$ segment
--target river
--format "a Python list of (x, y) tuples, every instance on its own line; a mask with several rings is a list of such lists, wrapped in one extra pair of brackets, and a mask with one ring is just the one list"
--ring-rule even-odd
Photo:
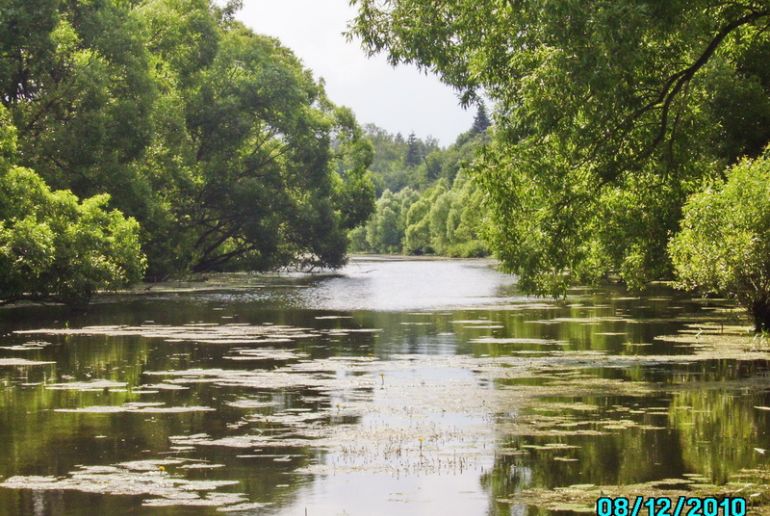
[(611, 288), (571, 290), (566, 300), (546, 300), (519, 295), (512, 280), (483, 260), (357, 259), (335, 274), (215, 275), (202, 282), (161, 284), (140, 292), (99, 297), (86, 314), (73, 314), (58, 306), (31, 306), (0, 309), (0, 514), (203, 514), (225, 512), (280, 515), (516, 515), (590, 511), (598, 494), (743, 493), (753, 504), (767, 500), (770, 399), (767, 345), (747, 333), (744, 317), (726, 300), (698, 300), (658, 286), (639, 298)]

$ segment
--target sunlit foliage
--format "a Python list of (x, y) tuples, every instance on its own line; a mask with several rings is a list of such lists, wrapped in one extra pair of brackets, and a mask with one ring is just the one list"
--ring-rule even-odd
[(753, 314), (757, 330), (770, 330), (770, 157), (767, 153), (755, 160), (743, 160), (729, 170), (725, 181), (719, 181), (691, 197), (685, 205), (681, 231), (672, 239), (669, 248), (681, 287), (704, 292), (734, 296)]
[(15, 148), (15, 131), (8, 121), (4, 108), (0, 107), (0, 302), (8, 302), (26, 298), (62, 301), (76, 307), (83, 307), (97, 290), (121, 288), (141, 279), (146, 263), (140, 249), (138, 223), (132, 218), (126, 218), (120, 211), (107, 209), (109, 195), (101, 194), (81, 201), (67, 190), (52, 191), (34, 171), (13, 164)]
[(563, 0), (532, 2), (399, 0), (391, 2), (356, 0), (358, 15), (349, 28), (370, 53), (384, 52), (392, 63), (412, 63), (437, 74), (469, 103), (484, 94), (495, 102), (493, 137), (476, 169), (476, 180), (482, 185), (490, 212), (489, 242), (508, 270), (517, 274), (523, 289), (560, 296), (575, 282), (620, 278), (633, 289), (641, 289), (652, 279), (672, 278), (672, 265), (666, 249), (669, 238), (677, 231), (685, 201), (706, 182), (720, 178), (722, 171), (742, 156), (757, 157), (770, 139), (770, 74), (766, 65), (770, 44), (770, 7), (763, 1), (730, 2), (711, 0), (661, 2), (637, 1), (572, 2)]
[(374, 187), (368, 170), (373, 154), (351, 111), (329, 102), (324, 90), (294, 54), (275, 39), (255, 34), (232, 18), (238, 2), (222, 5), (206, 0), (166, 0), (74, 2), (8, 0), (2, 7), (0, 30), (0, 103), (7, 108), (19, 139), (15, 165), (35, 170), (45, 182), (33, 187), (68, 190), (80, 198), (100, 195), (92, 204), (108, 210), (116, 208), (139, 222), (141, 246), (148, 260), (146, 278), (154, 280), (193, 271), (240, 269), (262, 270), (291, 264), (337, 267), (344, 264), (348, 230), (367, 220), (374, 206)]

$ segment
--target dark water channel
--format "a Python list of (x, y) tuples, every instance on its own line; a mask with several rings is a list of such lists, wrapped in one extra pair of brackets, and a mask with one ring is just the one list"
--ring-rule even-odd
[(101, 298), (86, 314), (74, 315), (56, 306), (0, 309), (0, 514), (202, 514), (224, 512), (289, 515), (528, 514), (581, 510), (579, 492), (627, 485), (635, 489), (719, 490), (735, 484), (762, 485), (770, 455), (770, 389), (767, 347), (745, 334), (746, 323), (727, 302), (693, 300), (661, 287), (638, 299), (617, 290), (574, 290), (564, 303), (518, 296), (510, 279), (483, 261), (356, 260), (336, 275), (217, 276), (201, 284), (168, 284), (139, 294)]

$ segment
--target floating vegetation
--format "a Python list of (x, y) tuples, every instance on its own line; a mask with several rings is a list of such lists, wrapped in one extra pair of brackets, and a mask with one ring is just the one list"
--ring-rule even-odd
[[(490, 303), (482, 308), (473, 305), (467, 306), (458, 306), (456, 309), (460, 311), (469, 311), (482, 309), (486, 312), (491, 311), (514, 312), (521, 311), (533, 311), (552, 310), (559, 307), (557, 302), (551, 303), (533, 300), (520, 303)], [(453, 313), (449, 312), (444, 315), (454, 315)]]
[(267, 360), (278, 361), (283, 361), (298, 360), (304, 358), (308, 358), (308, 354), (289, 350), (281, 350), (273, 348), (239, 348), (231, 350), (232, 354), (224, 357), (226, 359), (236, 361), (263, 361)]
[(57, 383), (45, 385), (47, 390), (69, 390), (85, 392), (94, 391), (99, 391), (124, 388), (128, 385), (126, 382), (120, 382), (109, 380), (93, 380), (85, 382), (77, 382)]
[(105, 414), (124, 413), (163, 414), (176, 414), (198, 412), (208, 412), (216, 410), (210, 407), (192, 406), (166, 407), (164, 403), (140, 402), (133, 402), (118, 406), (95, 406), (75, 408), (63, 408), (55, 409), (55, 412), (66, 413)]
[(562, 346), (567, 344), (567, 341), (562, 341), (549, 339), (529, 338), (508, 338), (486, 337), (476, 338), (470, 340), (471, 343), (482, 344), (512, 344), (533, 345), (556, 346)]
[[(767, 500), (770, 493), (770, 476), (766, 470), (742, 470), (724, 485), (717, 485), (704, 482), (703, 477), (691, 476), (684, 478), (668, 478), (642, 483), (619, 485), (607, 485), (579, 484), (551, 489), (539, 488), (523, 489), (512, 498), (498, 498), (497, 502), (512, 504), (524, 504), (552, 511), (566, 511), (582, 513), (596, 513), (596, 500), (601, 497), (626, 497), (632, 499), (639, 495), (643, 495), (648, 499), (655, 497), (665, 497), (676, 500), (678, 497), (735, 496), (749, 497), (750, 502), (758, 503)], [(749, 514), (769, 514), (768, 506), (754, 506), (749, 509)]]
[(13, 351), (38, 351), (42, 350), (51, 345), (51, 343), (44, 341), (30, 341), (19, 345), (7, 346), (0, 346), (0, 350)]
[(194, 369), (190, 370), (149, 372), (144, 374), (164, 376), (171, 379), (166, 381), (175, 384), (195, 384), (206, 383), (223, 387), (252, 389), (257, 390), (272, 390), (304, 387), (320, 391), (329, 391), (347, 387), (352, 389), (372, 387), (374, 379), (351, 376), (347, 376), (340, 378), (332, 378), (320, 371), (315, 373), (305, 373), (295, 370), (290, 367), (284, 367), (271, 371), (253, 370)]
[(313, 445), (312, 441), (308, 439), (288, 437), (284, 435), (243, 435), (218, 438), (212, 438), (208, 434), (203, 433), (186, 436), (170, 436), (169, 439), (171, 443), (177, 446), (202, 446), (232, 448), (240, 449), (259, 448), (264, 446), (281, 447), (297, 447), (301, 448)]
[(55, 364), (55, 362), (49, 361), (36, 361), (24, 359), (10, 358), (0, 358), (0, 367), (20, 367), (39, 366), (46, 365)]
[(220, 493), (214, 492), (223, 487), (237, 485), (239, 481), (225, 480), (191, 480), (167, 473), (167, 469), (177, 466), (181, 468), (192, 463), (183, 459), (169, 459), (165, 460), (147, 460), (121, 463), (113, 466), (81, 466), (64, 477), (42, 476), (13, 476), (0, 483), (0, 487), (15, 489), (39, 491), (77, 491), (91, 494), (124, 495), (145, 497), (143, 505), (153, 507), (184, 506), (225, 508), (250, 503), (245, 495), (236, 493)]
[(558, 451), (574, 449), (579, 449), (578, 446), (569, 445), (564, 443), (547, 443), (543, 445), (523, 445), (522, 448), (532, 449), (539, 451)]
[(540, 412), (564, 412), (568, 411), (585, 412), (592, 412), (600, 410), (598, 406), (581, 402), (574, 402), (570, 403), (560, 402), (550, 402), (540, 406), (533, 407), (529, 410)]
[[(181, 391), (190, 389), (184, 386), (166, 383), (159, 383), (157, 384), (150, 384), (140, 385), (141, 389), (151, 390), (156, 391)], [(135, 388), (132, 392), (136, 393), (137, 391)]]
[(384, 330), (380, 328), (346, 328), (342, 329), (329, 330), (336, 333), (343, 332), (348, 334), (353, 333), (380, 333)]
[[(584, 402), (538, 401), (544, 396), (578, 396), (610, 392), (644, 397), (652, 391), (649, 384), (597, 377), (565, 369), (549, 359), (478, 358), (463, 356), (393, 355), (386, 361), (368, 357), (340, 357), (299, 362), (268, 371), (208, 369), (152, 372), (146, 374), (170, 376), (169, 382), (210, 383), (220, 386), (268, 390), (294, 388), (316, 390), (332, 398), (346, 401), (313, 408), (296, 408), (246, 416), (240, 426), (268, 425), (276, 430), (215, 437), (205, 434), (171, 437), (171, 444), (176, 447), (200, 446), (245, 449), (308, 447), (327, 450), (330, 455), (324, 462), (302, 467), (299, 472), (321, 474), (340, 472), (432, 473), (447, 468), (457, 471), (480, 463), (486, 455), (484, 444), (494, 439), (487, 424), (493, 412), (509, 406), (506, 412), (519, 414), (505, 421), (495, 418), (497, 430), (508, 436), (597, 436), (630, 429), (651, 430), (655, 428), (642, 422), (624, 418), (598, 418), (592, 415), (601, 408)], [(493, 389), (480, 388), (478, 378), (530, 377), (534, 371), (545, 381), (538, 385), (518, 385)], [(226, 403), (238, 408), (268, 408), (274, 403), (257, 399), (246, 399)], [(568, 443), (541, 444), (532, 445), (533, 450), (560, 451), (578, 448)], [(387, 403), (372, 404), (372, 391), (374, 387), (386, 389)], [(433, 419), (438, 416), (450, 418), (456, 425), (440, 425)], [(586, 367), (591, 365), (597, 354), (582, 356)], [(430, 382), (411, 380), (413, 374), (434, 379)], [(366, 424), (341, 423), (358, 418)], [(386, 373), (389, 381), (378, 382), (379, 375)], [(533, 414), (521, 413), (524, 407), (533, 407)], [(582, 420), (580, 414), (590, 414), (590, 418)], [(540, 412), (557, 413), (551, 417)], [(573, 462), (577, 456), (564, 459)]]
[(639, 322), (636, 320), (618, 316), (594, 316), (590, 317), (559, 317), (551, 319), (551, 321), (562, 323), (590, 324), (588, 325), (611, 322), (612, 323), (635, 323)]
[(249, 421), (266, 423), (279, 424), (285, 426), (296, 426), (306, 428), (308, 424), (321, 420), (328, 419), (332, 411), (330, 410), (327, 412), (321, 411), (315, 412), (295, 413), (291, 413), (287, 411), (268, 415), (262, 414), (255, 414), (248, 417)]
[[(379, 474), (393, 477), (381, 485), (410, 482), (418, 476), (443, 487), (466, 475), (492, 499), (557, 511), (593, 511), (597, 493), (678, 493), (723, 492), (749, 485), (741, 493), (758, 503), (765, 499), (761, 469), (735, 476), (736, 468), (767, 463), (767, 363), (770, 346), (752, 337), (715, 310), (690, 317), (685, 310), (643, 304), (639, 299), (611, 299), (612, 307), (589, 293), (570, 304), (516, 302), (444, 312), (344, 312), (340, 307), (294, 311), (281, 305), (249, 309), (245, 294), (209, 293), (202, 308), (193, 303), (188, 320), (174, 312), (174, 321), (207, 319), (189, 324), (156, 324), (147, 310), (125, 317), (85, 315), (81, 320), (146, 321), (136, 325), (106, 325), (18, 332), (73, 337), (72, 356), (61, 360), (52, 381), (49, 370), (3, 370), (1, 401), (29, 399), (28, 420), (55, 421), (53, 426), (82, 425), (97, 457), (108, 457), (117, 449), (137, 457), (173, 457), (167, 461), (139, 461), (111, 466), (83, 466), (63, 477), (11, 477), (2, 486), (23, 489), (73, 489), (96, 494), (135, 494), (149, 507), (199, 507), (231, 512), (259, 512), (266, 505), (235, 492), (234, 481), (210, 479), (248, 478), (249, 492), (264, 492), (282, 504), (297, 487), (298, 474), (319, 476), (313, 482), (344, 482), (353, 488)], [(54, 349), (20, 342), (18, 335), (7, 338), (5, 351), (32, 351), (59, 359), (63, 346)], [(682, 473), (683, 466), (698, 472), (655, 483), (605, 487), (597, 484)], [(23, 451), (28, 432), (21, 424), (12, 445)], [(583, 478), (598, 483), (548, 489)], [(74, 469), (71, 454), (63, 454), (61, 468)], [(104, 414), (100, 417), (50, 415), (54, 413)], [(709, 482), (728, 479), (735, 484), (714, 487)], [(72, 442), (66, 433), (54, 442)], [(39, 458), (40, 445), (35, 438), (34, 455)], [(261, 322), (272, 314), (276, 324)], [(724, 444), (714, 437), (727, 433)]]
[(234, 408), (245, 409), (259, 409), (269, 407), (277, 406), (279, 403), (276, 401), (264, 401), (253, 399), (242, 399), (230, 402), (227, 402), (226, 405)]
[(657, 336), (653, 340), (676, 345), (685, 345), (692, 349), (700, 359), (770, 360), (770, 343), (764, 337), (755, 335), (750, 327), (718, 324), (713, 323), (689, 323), (678, 334)]
[(26, 330), (18, 330), (13, 333), (22, 334), (104, 336), (133, 336), (162, 339), (171, 342), (179, 342), (190, 341), (209, 344), (255, 344), (269, 342), (290, 342), (294, 340), (318, 336), (320, 334), (306, 329), (280, 325), (255, 325), (235, 323), (225, 324), (195, 323), (181, 326), (157, 325), (153, 324), (136, 326), (113, 325), (97, 326), (88, 326), (76, 329), (70, 328)]
[(224, 468), (226, 466), (223, 464), (219, 464), (197, 463), (193, 463), (191, 464), (186, 464), (181, 466), (177, 469), (188, 470), (207, 470)]

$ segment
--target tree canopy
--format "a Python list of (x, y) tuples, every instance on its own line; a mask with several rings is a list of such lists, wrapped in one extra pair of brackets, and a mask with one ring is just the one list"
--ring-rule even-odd
[(110, 196), (102, 194), (81, 201), (69, 191), (61, 190), (53, 192), (34, 171), (16, 165), (16, 130), (9, 122), (5, 109), (0, 105), (0, 301), (8, 302), (26, 298), (40, 300), (59, 300), (76, 307), (83, 307), (97, 289), (114, 289), (126, 286), (140, 279), (147, 264), (140, 248), (138, 223), (132, 218), (126, 218), (120, 211), (106, 209)]
[(373, 0), (354, 0), (359, 12), (349, 29), (371, 53), (386, 52), (392, 63), (414, 63), (439, 75), (447, 83), (457, 88), (463, 102), (470, 103), (483, 93), (495, 102), (495, 131), (476, 169), (475, 179), (482, 185), (492, 221), (487, 235), (495, 252), (526, 290), (561, 295), (569, 284), (617, 275), (633, 288), (643, 288), (647, 280), (672, 277), (673, 269), (667, 250), (668, 240), (678, 229), (684, 203), (707, 182), (721, 178), (726, 167), (742, 156), (757, 157), (770, 139), (770, 73), (766, 65), (770, 47), (770, 6), (760, 1), (731, 2), (712, 0), (662, 2), (621, 0), (584, 3), (556, 0), (541, 2), (483, 0), (438, 3), (425, 0), (400, 0), (384, 3)]
[[(374, 207), (374, 186), (368, 170), (373, 152), (350, 110), (334, 105), (300, 60), (274, 38), (257, 35), (232, 18), (238, 2), (219, 6), (210, 0), (163, 0), (74, 2), (5, 0), (0, 11), (0, 98), (18, 135), (17, 166), (33, 169), (45, 181), (34, 188), (66, 190), (81, 198), (100, 196), (95, 204), (107, 210), (118, 209), (138, 222), (142, 250), (147, 258), (146, 278), (159, 279), (188, 272), (238, 268), (261, 270), (292, 264), (335, 267), (344, 264), (348, 230), (366, 220)], [(5, 176), (6, 181), (22, 181), (19, 174)], [(4, 213), (8, 221), (18, 214)]]

